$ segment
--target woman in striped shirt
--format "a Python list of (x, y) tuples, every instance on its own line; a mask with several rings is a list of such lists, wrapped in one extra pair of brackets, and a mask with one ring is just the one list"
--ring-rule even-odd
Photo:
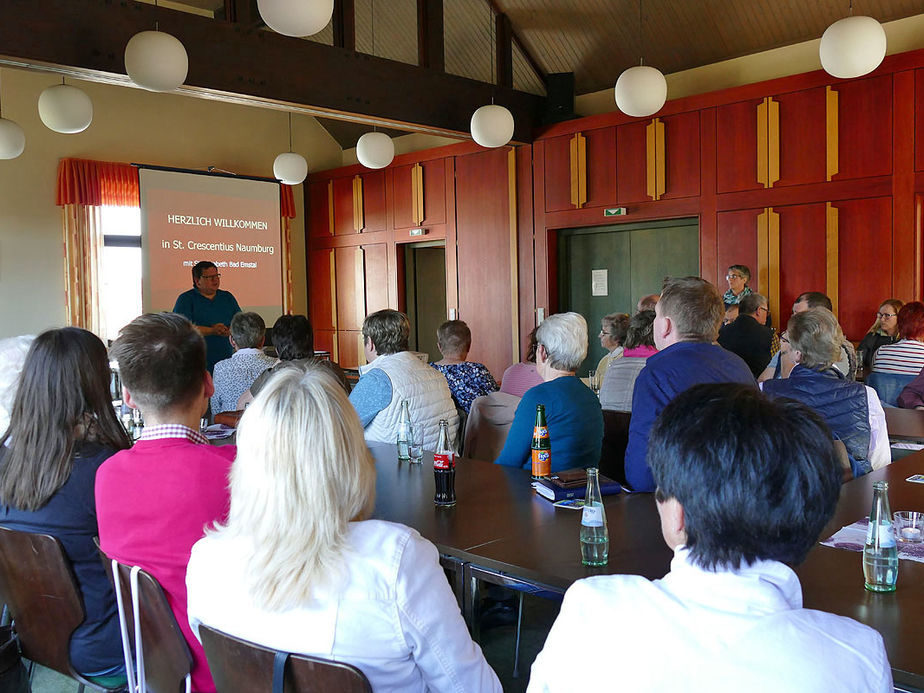
[(881, 346), (875, 353), (872, 366), (874, 372), (904, 375), (918, 375), (924, 367), (924, 303), (916, 301), (905, 304), (898, 313), (898, 332), (901, 339), (894, 344)]

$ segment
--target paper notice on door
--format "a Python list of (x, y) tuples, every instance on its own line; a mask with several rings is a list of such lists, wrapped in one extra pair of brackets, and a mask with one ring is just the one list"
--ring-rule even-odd
[(608, 269), (594, 269), (592, 272), (592, 296), (608, 296)]

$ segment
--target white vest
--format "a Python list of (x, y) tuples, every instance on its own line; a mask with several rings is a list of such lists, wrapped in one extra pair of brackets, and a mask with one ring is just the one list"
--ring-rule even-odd
[(440, 419), (446, 419), (449, 424), (450, 443), (454, 445), (458, 435), (458, 415), (445, 378), (439, 371), (424, 363), (409, 352), (405, 351), (376, 357), (369, 369), (380, 369), (388, 376), (392, 387), (392, 399), (388, 406), (379, 412), (365, 430), (365, 440), (376, 442), (395, 443), (403, 399), (408, 401), (412, 424), (423, 427), (423, 449), (435, 451), (438, 441)]

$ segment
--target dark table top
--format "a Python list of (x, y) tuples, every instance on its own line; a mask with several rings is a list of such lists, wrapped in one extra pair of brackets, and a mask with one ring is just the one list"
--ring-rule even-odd
[[(593, 574), (635, 573), (653, 579), (667, 574), (672, 554), (662, 539), (653, 494), (621, 494), (604, 498), (610, 539), (609, 563), (604, 568), (588, 568), (581, 565), (579, 539), (580, 511), (558, 509), (531, 490), (528, 472), (476, 460), (458, 459), (456, 476), (457, 506), (439, 509), (432, 502), (434, 491), (431, 453), (425, 453), (422, 465), (398, 464), (394, 445), (371, 444), (378, 472), (374, 517), (411, 525), (446, 554), (541, 585), (564, 591), (574, 581)], [(924, 611), (924, 564), (901, 560), (897, 592), (883, 595), (867, 592), (863, 585), (862, 554), (818, 545), (813, 549), (805, 563), (796, 569), (802, 582), (805, 606), (851, 617), (875, 628), (883, 635), (896, 682), (924, 689), (924, 672), (918, 639)], [(892, 510), (924, 510), (924, 485), (904, 481), (910, 474), (924, 473), (924, 451), (843, 485), (837, 511), (823, 534), (823, 538), (867, 515), (872, 503), (872, 481), (884, 479), (890, 482), (889, 496)]]
[(915, 409), (904, 409), (892, 407), (885, 407), (884, 410), (889, 438), (893, 440), (918, 441), (924, 442), (924, 411)]

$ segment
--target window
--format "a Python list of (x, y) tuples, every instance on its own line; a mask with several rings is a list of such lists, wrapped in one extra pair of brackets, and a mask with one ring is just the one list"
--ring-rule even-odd
[(99, 300), (104, 332), (103, 340), (115, 340), (119, 330), (142, 312), (141, 215), (138, 207), (101, 206), (100, 211), (100, 220), (104, 243), (101, 261), (100, 292)]

